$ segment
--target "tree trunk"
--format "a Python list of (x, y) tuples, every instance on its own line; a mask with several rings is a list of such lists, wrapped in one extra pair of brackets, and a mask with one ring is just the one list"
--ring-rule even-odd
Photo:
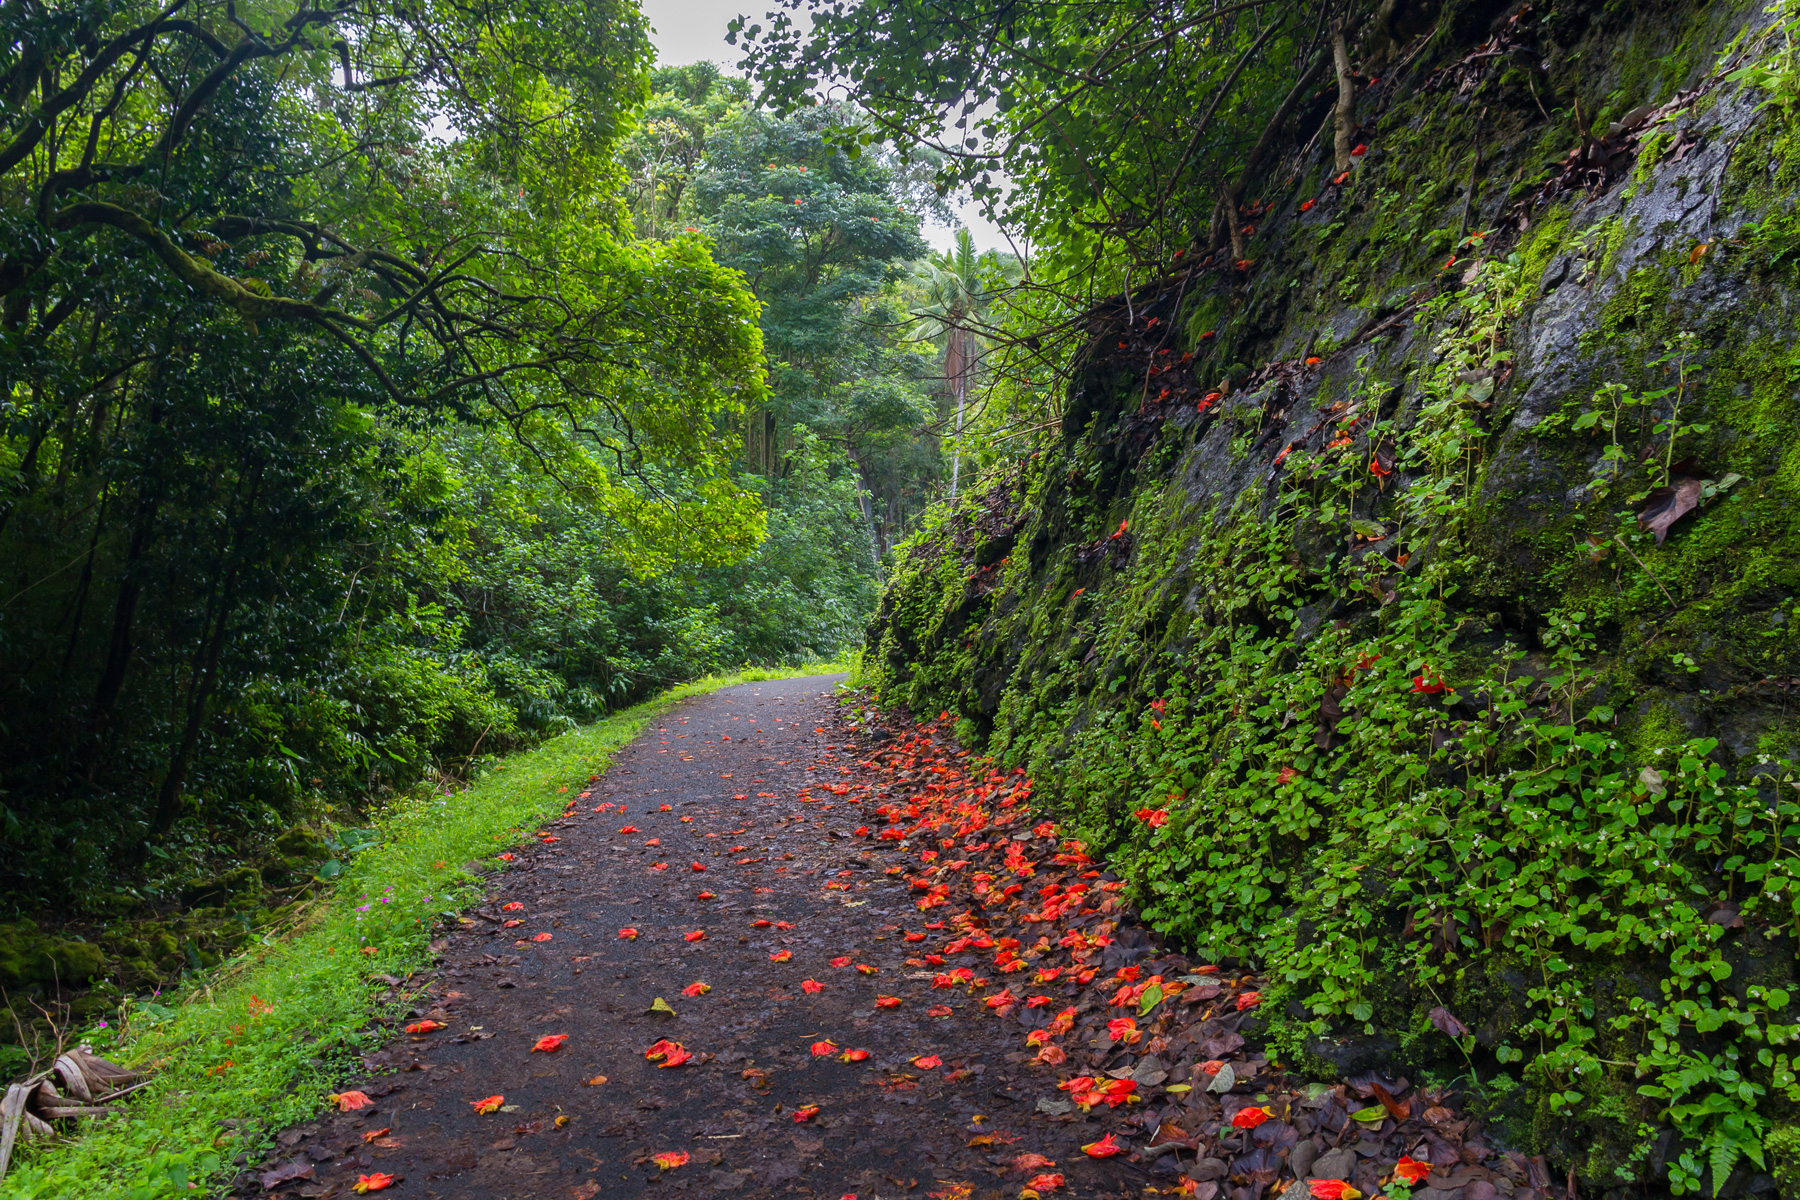
[(1355, 115), (1356, 83), (1350, 61), (1344, 30), (1342, 24), (1333, 26), (1332, 45), (1338, 83), (1338, 97), (1334, 113), (1336, 170), (1340, 173), (1349, 169), (1353, 163), (1351, 153), (1356, 126)]

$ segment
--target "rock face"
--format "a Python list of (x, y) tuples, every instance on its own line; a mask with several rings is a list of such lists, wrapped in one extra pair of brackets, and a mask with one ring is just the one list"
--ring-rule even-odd
[(1245, 955), (1285, 979), (1288, 1051), (1326, 1075), (1338, 1057), (1468, 1077), (1504, 1135), (1601, 1192), (1751, 1194), (1792, 1170), (1797, 1093), (1787, 1043), (1800, 906), (1796, 688), (1800, 688), (1800, 248), (1797, 72), (1759, 4), (1448, 6), (1430, 32), (1401, 48), (1358, 112), (1370, 150), (1340, 186), (1324, 149), (1281, 163), (1265, 184), (1246, 271), (1209, 259), (1100, 308), (1066, 395), (1060, 439), (988, 476), (904, 547), (870, 633), (867, 665), (883, 701), (960, 715), (963, 734), (1036, 777), (1040, 794), (1126, 871), (1157, 924), (1206, 953)]

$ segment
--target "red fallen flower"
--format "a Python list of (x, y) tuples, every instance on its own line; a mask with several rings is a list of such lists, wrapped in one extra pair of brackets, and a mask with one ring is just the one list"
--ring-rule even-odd
[(1135, 1020), (1131, 1018), (1120, 1018), (1112, 1020), (1107, 1023), (1107, 1029), (1110, 1039), (1115, 1042), (1123, 1040), (1129, 1043), (1134, 1043), (1141, 1039), (1141, 1032), (1137, 1029)]
[(697, 981), (684, 988), (682, 992), (683, 996), (693, 997), (709, 993), (711, 989), (709, 984)]
[(1026, 1184), (1027, 1188), (1041, 1193), (1059, 1190), (1065, 1185), (1065, 1176), (1061, 1173), (1044, 1173), (1030, 1178)]
[(1322, 362), (1322, 358), (1315, 356), (1305, 358), (1304, 365), (1308, 367), (1313, 367), (1318, 365)]
[(552, 940), (553, 936), (550, 932), (541, 932), (532, 936), (531, 941), (540, 943)]
[(626, 825), (628, 826), (621, 827), (619, 831), (620, 834), (635, 834), (641, 832), (636, 826)]
[(426, 1019), (409, 1024), (403, 1028), (407, 1034), (426, 1034), (446, 1027), (435, 1020)]
[(639, 931), (635, 928), (628, 927), (622, 928), (618, 931), (618, 937), (623, 940), (635, 940), (639, 935)]
[(470, 1102), (472, 1107), (477, 1114), (486, 1115), (494, 1112), (501, 1108), (504, 1103), (504, 1096), (497, 1094), (482, 1099)]
[(672, 811), (672, 806), (666, 803), (661, 805), (659, 811), (666, 812)]
[(1309, 199), (1301, 204), (1299, 211), (1304, 212), (1308, 211), (1318, 203), (1315, 199)]
[(879, 968), (866, 963), (864, 964), (857, 964), (855, 969), (860, 973), (866, 975), (871, 975), (879, 973)]
[(996, 995), (986, 998), (985, 1003), (988, 1007), (996, 1009), (1009, 1007), (1018, 1001), (1010, 992), (1010, 987)]
[(502, 928), (516, 928), (526, 923), (521, 919), (513, 919), (502, 922)]
[(1037, 1029), (1028, 1033), (1025, 1040), (1028, 1047), (1038, 1047), (1049, 1041), (1053, 1035), (1049, 1029)]
[(1350, 179), (1351, 172), (1347, 170), (1336, 177), (1332, 181), (1333, 185), (1341, 185)]
[(1454, 255), (1448, 258), (1441, 269), (1447, 270), (1454, 266), (1457, 261), (1456, 257)]
[(868, 836), (871, 831), (867, 825), (861, 826), (855, 831), (855, 836), (862, 837)]
[(1331, 450), (1339, 449), (1352, 444), (1353, 439), (1348, 435), (1341, 435), (1327, 444), (1326, 449)]
[(1368, 149), (1367, 144), (1359, 144), (1350, 151), (1351, 157), (1360, 157), (1366, 154)]
[(1372, 456), (1369, 465), (1369, 472), (1379, 477), (1386, 477), (1392, 474), (1392, 468), (1386, 467), (1382, 465), (1377, 457)]
[(785, 962), (790, 960), (793, 956), (792, 951), (784, 949), (770, 955), (769, 958), (771, 962)]
[(700, 941), (704, 939), (706, 935), (704, 930), (695, 930), (684, 935), (684, 940), (691, 943)]
[(553, 1052), (559, 1049), (569, 1040), (568, 1035), (545, 1035), (538, 1040), (532, 1048), (532, 1052)]
[(1238, 260), (1233, 263), (1233, 267), (1240, 271), (1246, 271), (1253, 265), (1256, 260), (1248, 258)]
[(510, 912), (515, 911), (522, 911), (525, 906), (520, 902), (510, 902), (502, 906), (502, 911)]
[(660, 862), (658, 863), (653, 863), (651, 867), (653, 871), (666, 871), (669, 865), (665, 862)]
[(560, 839), (555, 836), (544, 836), (539, 839), (544, 844), (550, 844), (558, 842)]
[(849, 956), (840, 956), (830, 960), (830, 965), (837, 968), (848, 967), (851, 963), (853, 959)]
[(1363, 1193), (1346, 1182), (1333, 1179), (1314, 1179), (1307, 1182), (1313, 1200), (1359, 1200)]
[(692, 872), (704, 872), (707, 868), (705, 864), (698, 861), (695, 861), (690, 864)]
[(508, 862), (514, 861), (515, 855), (509, 852), (500, 854), (496, 857), (501, 861)]
[(817, 1105), (809, 1105), (796, 1110), (793, 1115), (794, 1123), (804, 1123), (809, 1121), (819, 1113), (821, 1107)]
[(808, 994), (816, 994), (820, 992), (824, 989), (824, 984), (818, 981), (810, 979), (802, 980), (801, 986), (804, 992)]
[(1096, 1158), (1110, 1157), (1123, 1152), (1124, 1148), (1116, 1142), (1113, 1134), (1110, 1133), (1098, 1141), (1082, 1145), (1081, 1149), (1091, 1157)]
[(1278, 454), (1274, 460), (1272, 465), (1276, 467), (1281, 466), (1294, 448), (1294, 444), (1289, 444)]
[(1026, 1004), (1027, 1009), (1031, 1009), (1045, 1006), (1052, 1003), (1052, 997), (1045, 995), (1036, 995), (1027, 999)]
[(1272, 1115), (1268, 1107), (1258, 1106), (1251, 1106), (1240, 1110), (1232, 1117), (1231, 1125), (1236, 1128), (1249, 1129), (1256, 1128), (1269, 1119)]
[(657, 1163), (661, 1171), (667, 1171), (675, 1169), (687, 1164), (690, 1160), (690, 1154), (685, 1151), (672, 1151), (659, 1153), (653, 1156), (653, 1161)]
[(659, 838), (648, 839), (644, 844), (647, 847), (657, 847), (661, 844)]
[(1436, 694), (1447, 691), (1447, 686), (1439, 675), (1434, 672), (1429, 676), (1429, 683), (1427, 675), (1423, 674), (1414, 677), (1413, 682), (1414, 686), (1409, 690), (1413, 693)]
[(716, 895), (708, 891), (703, 891), (698, 894), (697, 899), (703, 901), (716, 899)]
[(1222, 1060), (1208, 1060), (1199, 1064), (1198, 1068), (1201, 1072), (1209, 1077), (1216, 1076), (1219, 1071), (1227, 1064)]
[(927, 1010), (927, 1015), (936, 1018), (942, 1018), (952, 1016), (954, 1011), (951, 1007), (943, 1005), (936, 1005)]
[(1124, 535), (1129, 529), (1129, 520), (1122, 520), (1118, 529), (1108, 536), (1108, 540), (1114, 540)]
[(910, 1061), (912, 1065), (922, 1070), (934, 1069), (941, 1065), (941, 1059), (933, 1054), (914, 1057)]
[(390, 1174), (382, 1173), (360, 1175), (353, 1189), (356, 1193), (363, 1194), (374, 1191), (384, 1190), (396, 1183), (396, 1177)]
[(1431, 1164), (1415, 1160), (1407, 1156), (1403, 1155), (1396, 1166), (1394, 1172), (1395, 1177), (1404, 1180), (1409, 1186), (1416, 1183), (1430, 1174), (1432, 1170)]
[(870, 1052), (863, 1049), (852, 1049), (847, 1051), (839, 1057), (841, 1061), (859, 1062), (870, 1058)]
[(1141, 977), (1142, 971), (1141, 967), (1133, 965), (1120, 968), (1115, 972), (1114, 980), (1128, 983), (1135, 982)]
[(840, 1048), (828, 1038), (812, 1043), (810, 1047), (811, 1052), (814, 1057), (823, 1057), (834, 1053)]
[(1291, 766), (1283, 766), (1278, 773), (1277, 780), (1278, 785), (1287, 783), (1296, 777), (1297, 773)]
[(1162, 827), (1167, 822), (1169, 814), (1166, 809), (1156, 809), (1144, 808), (1136, 811), (1135, 816), (1153, 829)]
[(1237, 1010), (1241, 1012), (1260, 1004), (1262, 998), (1259, 992), (1249, 991), (1238, 996), (1236, 1002)]
[(353, 1111), (372, 1106), (373, 1102), (364, 1092), (354, 1090), (335, 1094), (329, 1094), (326, 1098), (328, 1102), (333, 1104), (341, 1111)]
[(1034, 1061), (1047, 1065), (1061, 1065), (1066, 1059), (1065, 1051), (1059, 1046), (1052, 1043), (1041, 1047)]
[(1200, 336), (1200, 340), (1203, 341), (1213, 338), (1216, 334), (1216, 330), (1209, 330), (1204, 332)]

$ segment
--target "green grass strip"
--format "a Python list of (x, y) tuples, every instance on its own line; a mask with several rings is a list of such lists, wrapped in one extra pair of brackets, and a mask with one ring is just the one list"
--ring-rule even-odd
[(404, 976), (425, 964), (434, 929), (493, 891), (494, 881), (464, 869), (478, 862), (504, 867), (495, 856), (562, 812), (569, 795), (608, 766), (612, 756), (650, 721), (682, 699), (734, 684), (849, 669), (844, 663), (793, 671), (759, 670), (703, 678), (497, 764), (463, 792), (404, 800), (379, 816), (380, 842), (360, 854), (290, 933), (267, 936), (192, 984), (156, 1021), (146, 1013), (94, 1045), (98, 1053), (154, 1072), (154, 1081), (120, 1115), (84, 1122), (82, 1136), (68, 1144), (24, 1149), (0, 1187), (0, 1196), (21, 1199), (106, 1196), (137, 1200), (218, 1195), (236, 1172), (232, 1159), (247, 1150), (253, 1163), (272, 1132), (319, 1112), (333, 1086), (357, 1070), (357, 1056), (381, 1045), (400, 1006), (379, 999), (388, 988), (372, 975)]

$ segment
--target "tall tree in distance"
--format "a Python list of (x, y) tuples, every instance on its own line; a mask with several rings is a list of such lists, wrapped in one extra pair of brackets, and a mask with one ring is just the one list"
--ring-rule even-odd
[[(963, 226), (955, 230), (951, 249), (933, 254), (916, 272), (925, 294), (925, 306), (919, 315), (926, 325), (924, 336), (943, 344), (943, 380), (955, 408), (953, 438), (961, 439), (969, 391), (985, 351), (981, 332), (986, 326), (996, 295), (1019, 276), (1023, 268), (1016, 259), (1003, 257), (993, 250), (977, 252), (972, 232)], [(953, 447), (950, 480), (950, 497), (957, 496), (961, 451)]]

